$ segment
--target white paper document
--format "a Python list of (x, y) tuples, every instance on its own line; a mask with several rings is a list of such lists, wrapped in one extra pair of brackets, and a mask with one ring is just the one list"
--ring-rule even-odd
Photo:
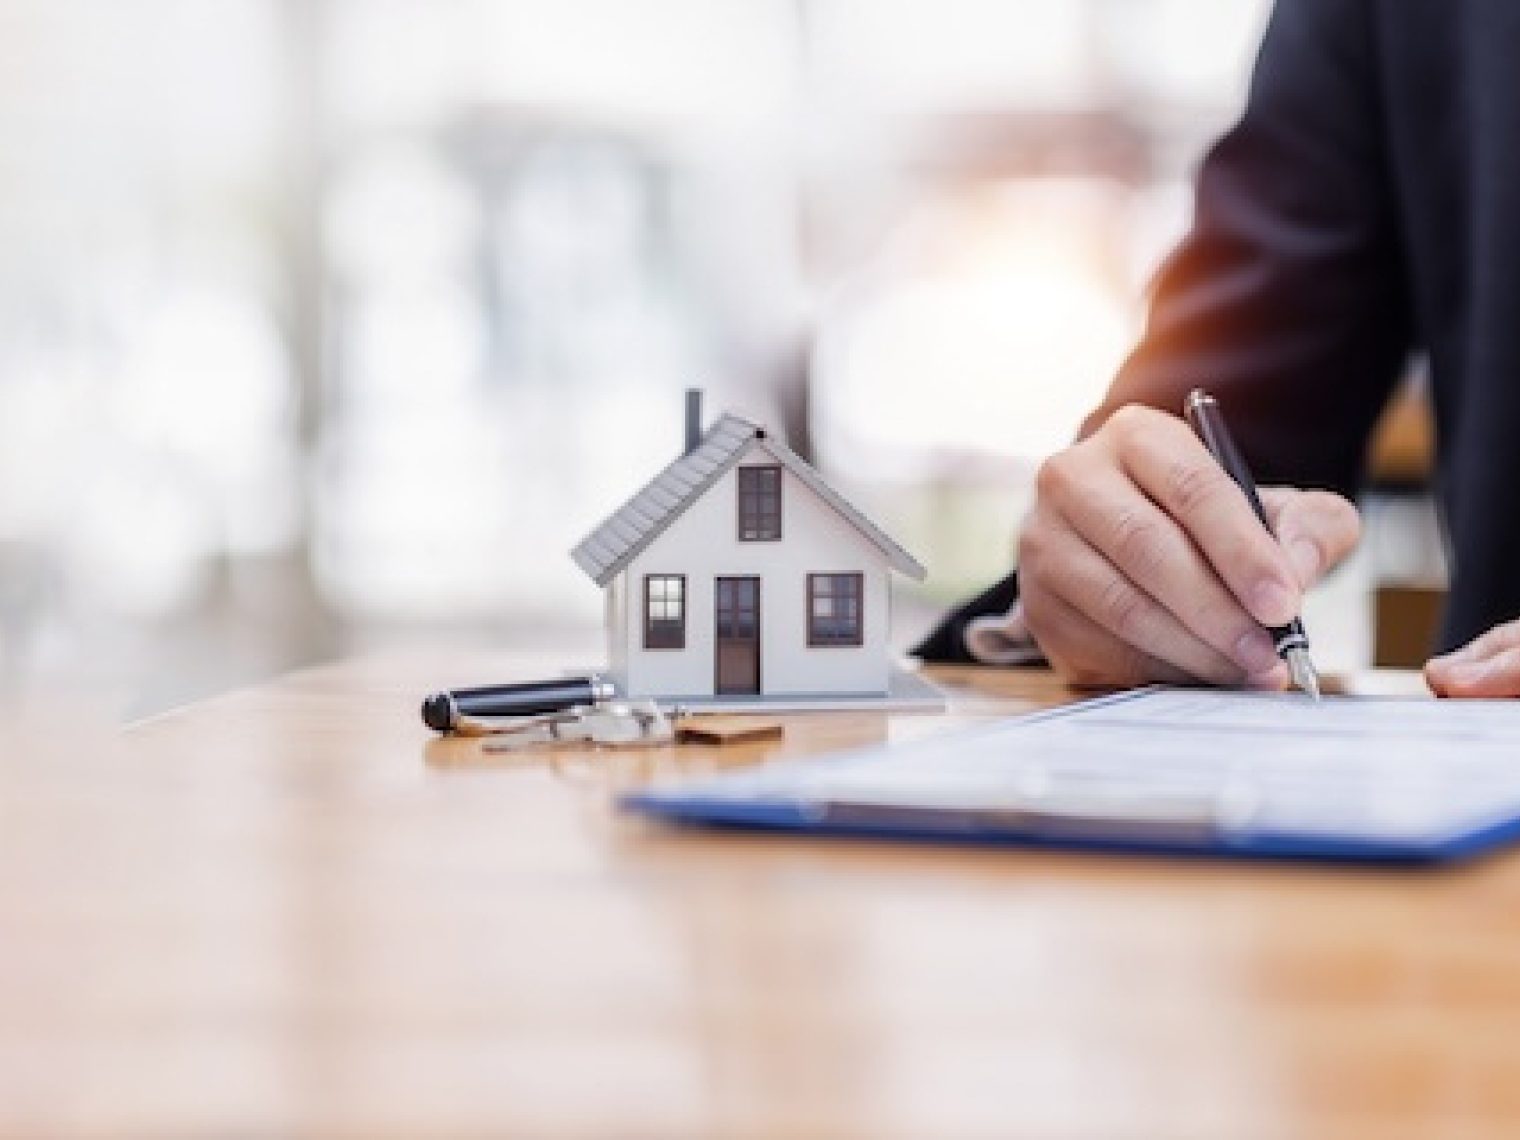
[(1202, 829), (1213, 835), (1274, 834), (1433, 842), (1520, 817), (1520, 701), (1440, 701), (1425, 699), (1330, 697), (1317, 703), (1299, 695), (1151, 688), (923, 740), (826, 758), (784, 762), (712, 778), (685, 791), (709, 799), (803, 804), (819, 818), (886, 826), (928, 813), (961, 816), (964, 820), (1102, 832), (1118, 828)]

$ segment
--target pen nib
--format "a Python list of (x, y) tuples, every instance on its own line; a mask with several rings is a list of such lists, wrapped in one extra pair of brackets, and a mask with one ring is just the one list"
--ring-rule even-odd
[(1318, 675), (1306, 649), (1295, 647), (1286, 651), (1286, 660), (1293, 683), (1296, 687), (1316, 701), (1321, 700), (1321, 692)]

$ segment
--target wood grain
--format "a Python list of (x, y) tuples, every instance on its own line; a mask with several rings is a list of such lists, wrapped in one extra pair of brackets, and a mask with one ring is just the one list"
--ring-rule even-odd
[(14, 725), (0, 753), (0, 1132), (7, 1136), (1039, 1137), (1360, 1138), (1502, 1136), (1520, 1133), (1520, 860), (1506, 855), (1465, 869), (1415, 874), (682, 833), (616, 815), (616, 791), (677, 773), (919, 734), (1072, 697), (1045, 673), (949, 670), (950, 716), (790, 715), (782, 741), (724, 747), (486, 755), (477, 741), (432, 739), (417, 721), (417, 699), (443, 682), (535, 676), (546, 662), (443, 653), (366, 659), (300, 673), (162, 716), (115, 737)]

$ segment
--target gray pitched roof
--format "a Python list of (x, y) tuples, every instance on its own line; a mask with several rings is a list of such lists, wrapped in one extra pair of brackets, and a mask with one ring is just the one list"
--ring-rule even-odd
[(926, 577), (923, 566), (827, 484), (815, 469), (757, 425), (731, 414), (723, 414), (693, 451), (675, 460), (572, 550), (571, 557), (600, 586), (605, 586), (674, 521), (693, 502), (737, 462), (752, 441), (757, 441), (778, 461), (882, 551), (892, 567), (917, 581)]

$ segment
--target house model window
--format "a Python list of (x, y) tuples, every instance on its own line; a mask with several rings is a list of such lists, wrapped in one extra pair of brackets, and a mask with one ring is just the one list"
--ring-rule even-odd
[(843, 574), (813, 574), (808, 576), (809, 615), (808, 642), (810, 646), (857, 646), (863, 644), (863, 575), (858, 573)]
[(739, 526), (740, 541), (775, 541), (781, 539), (781, 467), (777, 465), (747, 466), (738, 468)]
[(681, 575), (650, 575), (645, 578), (645, 630), (644, 643), (646, 649), (682, 649), (685, 645), (686, 617), (685, 592), (685, 577)]

